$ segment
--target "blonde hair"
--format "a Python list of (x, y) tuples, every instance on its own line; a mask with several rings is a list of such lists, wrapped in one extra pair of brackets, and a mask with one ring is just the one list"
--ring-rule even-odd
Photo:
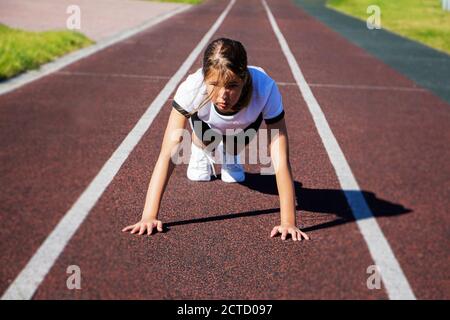
[[(252, 94), (252, 79), (247, 66), (247, 55), (244, 46), (238, 41), (225, 38), (220, 38), (211, 42), (207, 47), (204, 53), (202, 70), (204, 81), (210, 77), (213, 72), (217, 72), (219, 82), (224, 85), (227, 85), (236, 74), (244, 83), (240, 97), (237, 103), (232, 107), (231, 111), (238, 111), (246, 107), (250, 102)], [(216, 87), (209, 95), (205, 93), (206, 96), (199, 105), (189, 113), (190, 116), (196, 112), (204, 106), (210, 101), (216, 90)]]

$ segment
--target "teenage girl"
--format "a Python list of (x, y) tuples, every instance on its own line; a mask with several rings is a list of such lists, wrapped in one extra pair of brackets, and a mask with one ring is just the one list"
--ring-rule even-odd
[(278, 134), (269, 139), (271, 160), (275, 168), (276, 179), (280, 200), (280, 224), (273, 228), (270, 234), (271, 238), (280, 233), (283, 241), (290, 235), (294, 241), (310, 238), (296, 226), (296, 206), (294, 186), (289, 158), (288, 137), (284, 119), (284, 112), (281, 95), (274, 80), (269, 77), (261, 67), (247, 66), (247, 56), (244, 46), (238, 41), (221, 37), (211, 42), (206, 48), (203, 58), (203, 66), (179, 85), (173, 100), (173, 106), (165, 132), (160, 153), (149, 184), (142, 219), (137, 223), (126, 227), (121, 231), (141, 234), (147, 232), (150, 236), (154, 228), (158, 231), (163, 232), (163, 224), (158, 218), (159, 207), (164, 191), (175, 165), (172, 161), (172, 156), (179, 146), (182, 132), (188, 119), (192, 130), (191, 154), (186, 176), (192, 181), (210, 181), (212, 170), (215, 176), (214, 162), (209, 151), (213, 150), (222, 155), (221, 179), (226, 183), (241, 182), (245, 179), (245, 173), (240, 162), (239, 154), (252, 138), (264, 119), (269, 133), (273, 129), (278, 130)]

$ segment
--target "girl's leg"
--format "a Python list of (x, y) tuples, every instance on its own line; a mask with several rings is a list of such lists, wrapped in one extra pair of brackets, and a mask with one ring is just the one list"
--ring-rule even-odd
[(203, 141), (199, 139), (194, 131), (192, 131), (192, 142), (197, 146), (203, 149), (205, 149), (208, 145), (212, 143), (214, 141)]
[(204, 137), (203, 131), (204, 132), (210, 127), (205, 123), (200, 122), (194, 123), (190, 118), (190, 122), (192, 130), (192, 136), (191, 155), (187, 171), (187, 175), (190, 180), (195, 181), (209, 181), (211, 178), (211, 173), (216, 175), (214, 166), (214, 162), (210, 156), (210, 152), (208, 146), (215, 140), (209, 141), (205, 139), (200, 139), (199, 136)]
[[(222, 181), (229, 183), (241, 182), (245, 180), (245, 173), (241, 156), (245, 148), (255, 137), (262, 121), (257, 121), (238, 134), (230, 136), (223, 136), (223, 160), (221, 172), (221, 177)], [(248, 149), (251, 153), (252, 148)]]
[[(204, 151), (212, 152), (215, 148), (220, 142), (216, 140), (223, 137), (214, 133), (209, 125), (198, 118), (199, 117), (194, 116), (189, 121), (192, 131), (192, 142), (197, 146), (203, 149), (207, 149)], [(211, 146), (208, 148), (206, 147)]]

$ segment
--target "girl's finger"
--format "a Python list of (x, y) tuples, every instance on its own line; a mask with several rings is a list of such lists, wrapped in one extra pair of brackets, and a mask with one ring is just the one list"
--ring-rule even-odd
[(131, 232), (133, 234), (139, 230), (139, 224), (136, 224)]
[(290, 230), (289, 232), (291, 235), (293, 241), (297, 241), (297, 232), (294, 230)]
[(288, 232), (286, 231), (288, 230), (283, 230), (282, 233), (282, 238), (281, 236), (282, 240), (285, 240)]
[(139, 235), (141, 235), (145, 232), (146, 226), (143, 224), (141, 224), (140, 227)]
[(306, 240), (310, 240), (309, 236), (305, 233), (301, 232), (301, 233), (305, 239)]
[(275, 236), (278, 232), (278, 226), (275, 226), (272, 230), (270, 236), (271, 237)]
[(153, 225), (152, 223), (148, 223), (147, 226), (147, 234), (150, 235), (152, 234), (153, 230)]
[(160, 232), (164, 231), (163, 230), (163, 226), (161, 221), (158, 221), (157, 224), (157, 230)]
[(131, 230), (134, 226), (135, 225), (132, 225), (128, 226), (122, 229), (122, 232), (125, 232)]
[(307, 240), (308, 238), (306, 234), (299, 230), (298, 233), (298, 234), (301, 240), (302, 237)]

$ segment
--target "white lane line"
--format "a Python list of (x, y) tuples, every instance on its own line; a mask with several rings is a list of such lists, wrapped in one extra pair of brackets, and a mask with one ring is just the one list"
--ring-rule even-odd
[[(425, 92), (427, 91), (427, 89), (418, 87), (410, 87), (388, 86), (366, 85), (356, 85), (334, 84), (312, 83), (307, 83), (311, 87), (315, 87), (334, 88), (343, 89), (375, 90), (381, 90), (402, 91)], [(298, 86), (297, 82), (277, 82), (278, 85), (285, 86)]]
[(150, 105), (144, 114), (113, 154), (104, 165), (93, 180), (65, 215), (39, 248), (24, 268), (2, 296), (2, 300), (21, 299), (31, 299), (33, 295), (67, 244), (113, 179), (129, 155), (145, 133), (171, 94), (186, 74), (210, 39), (222, 23), (236, 0), (231, 0), (226, 8), (181, 66)]
[(54, 75), (69, 76), (76, 76), (97, 77), (111, 77), (132, 78), (140, 79), (157, 80), (166, 80), (170, 79), (170, 76), (147, 75), (132, 74), (128, 74), (106, 73), (84, 72), (72, 71), (59, 71), (54, 73)]
[(333, 134), (319, 104), (315, 98), (300, 69), (298, 64), (277, 24), (273, 15), (265, 0), (261, 0), (266, 11), (271, 25), (287, 60), (302, 95), (313, 118), (316, 127), (336, 173), (342, 189), (344, 192), (357, 224), (368, 246), (371, 255), (375, 263), (378, 267), (388, 295), (390, 299), (415, 299), (415, 296), (390, 246), (366, 202), (357, 182), (336, 139)]
[(36, 70), (30, 70), (22, 74), (5, 81), (0, 84), (0, 95), (10, 92), (22, 86), (46, 76), (71, 64), (79, 60), (87, 57), (97, 52), (117, 43), (133, 36), (163, 21), (191, 8), (191, 5), (187, 5), (164, 14), (154, 17), (148, 21), (138, 26), (119, 33), (100, 41), (93, 45), (73, 52), (63, 56), (52, 62), (47, 63), (41, 66)]

